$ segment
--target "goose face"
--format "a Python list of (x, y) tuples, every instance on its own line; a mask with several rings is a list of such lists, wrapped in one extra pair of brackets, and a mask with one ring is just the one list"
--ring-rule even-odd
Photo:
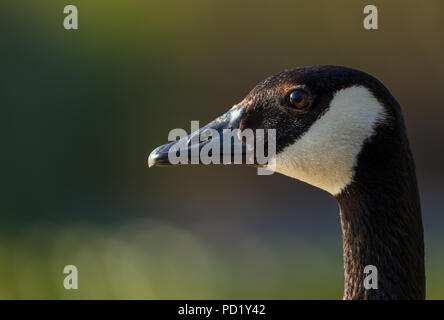
[[(390, 94), (379, 81), (362, 72), (342, 67), (326, 66), (318, 66), (288, 70), (271, 76), (260, 83), (238, 104), (233, 107), (225, 114), (198, 131), (185, 138), (157, 148), (149, 156), (149, 166), (160, 164), (168, 164), (168, 151), (180, 141), (188, 143), (194, 135), (205, 133), (209, 129), (214, 129), (220, 133), (225, 129), (238, 129), (242, 132), (246, 129), (262, 129), (266, 132), (270, 129), (276, 129), (275, 171), (321, 188), (334, 195), (339, 194), (353, 179), (358, 157), (364, 143), (374, 135), (376, 127), (386, 121), (387, 108), (384, 100), (390, 99)], [(384, 93), (376, 98), (374, 91)], [(201, 148), (207, 143), (202, 143), (193, 148)], [(243, 152), (247, 149), (239, 139)], [(265, 145), (269, 141), (265, 137)]]

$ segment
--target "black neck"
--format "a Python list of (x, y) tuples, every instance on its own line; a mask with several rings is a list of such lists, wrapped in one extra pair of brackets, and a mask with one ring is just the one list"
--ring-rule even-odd
[[(387, 128), (380, 128), (378, 135), (366, 142), (358, 159), (357, 168), (353, 181), (337, 198), (340, 207), (343, 238), (345, 277), (345, 286), (344, 299), (425, 299), (424, 248), (422, 219), (414, 163), (404, 131)], [(366, 289), (364, 285), (364, 269), (366, 265), (375, 265), (378, 271), (378, 289)]]

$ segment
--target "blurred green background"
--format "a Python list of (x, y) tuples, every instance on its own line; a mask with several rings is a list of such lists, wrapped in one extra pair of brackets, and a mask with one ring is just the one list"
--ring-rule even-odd
[[(6, 1), (0, 3), (0, 52), (1, 74), (0, 97), (2, 128), (2, 180), (0, 226), (0, 298), (68, 298), (226, 298), (341, 299), (343, 291), (342, 249), (338, 208), (335, 200), (327, 193), (281, 175), (257, 176), (255, 169), (244, 167), (216, 167), (146, 168), (147, 156), (154, 147), (167, 141), (167, 134), (171, 128), (189, 128), (191, 120), (210, 121), (242, 99), (254, 85), (269, 75), (293, 67), (321, 64), (343, 65), (363, 70), (379, 78), (402, 105), (417, 166), (422, 202), (426, 242), (427, 298), (444, 298), (444, 263), (443, 144), (444, 26), (442, 1), (238, 1)], [(365, 4), (376, 4), (379, 10), (379, 31), (365, 31), (362, 25)], [(76, 4), (79, 11), (79, 31), (68, 31), (63, 28), (63, 7), (68, 4)], [(79, 270), (79, 290), (63, 289), (63, 266), (75, 264)]]

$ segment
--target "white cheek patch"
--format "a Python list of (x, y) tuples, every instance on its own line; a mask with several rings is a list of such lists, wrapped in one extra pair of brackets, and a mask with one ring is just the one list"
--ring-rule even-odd
[(334, 96), (326, 113), (313, 123), (309, 130), (302, 135), (295, 143), (287, 147), (276, 156), (276, 171), (283, 174), (303, 181), (325, 190), (334, 195), (338, 194), (352, 181), (357, 157), (365, 140), (373, 135), (376, 124), (385, 121), (385, 110), (383, 106), (366, 87), (354, 86), (338, 91)]

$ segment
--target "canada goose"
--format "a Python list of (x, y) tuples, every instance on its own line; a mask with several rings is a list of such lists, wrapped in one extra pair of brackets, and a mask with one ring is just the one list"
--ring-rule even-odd
[[(337, 66), (314, 66), (288, 70), (271, 76), (257, 85), (242, 102), (236, 105), (226, 114), (209, 125), (220, 131), (222, 127), (245, 129), (276, 129), (276, 171), (293, 178), (301, 180), (327, 191), (337, 199), (339, 205), (343, 242), (343, 254), (345, 273), (344, 299), (425, 299), (424, 249), (421, 211), (414, 164), (399, 104), (381, 82), (364, 72)], [(167, 153), (177, 141), (154, 149), (148, 160), (149, 166), (169, 163)], [(378, 289), (366, 289), (364, 268), (368, 265), (376, 266), (378, 273)]]

